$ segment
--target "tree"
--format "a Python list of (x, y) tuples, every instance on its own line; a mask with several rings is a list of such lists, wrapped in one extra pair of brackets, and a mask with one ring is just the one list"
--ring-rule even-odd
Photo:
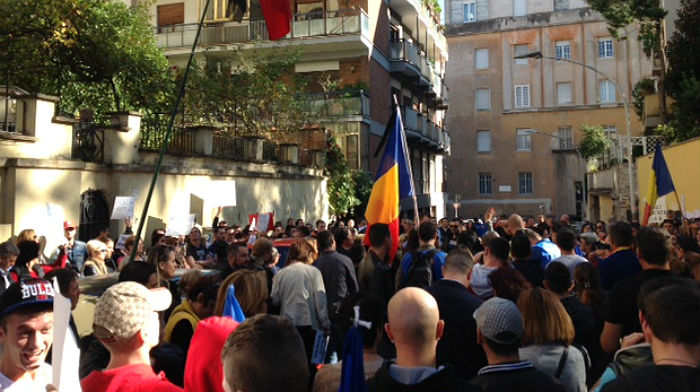
[(329, 177), (327, 187), (330, 211), (331, 214), (338, 217), (343, 216), (349, 212), (353, 207), (358, 206), (361, 202), (355, 194), (356, 188), (353, 173), (349, 168), (347, 161), (342, 152), (333, 134), (329, 132), (326, 137), (325, 162), (325, 173)]
[(582, 125), (581, 130), (584, 135), (579, 146), (579, 151), (584, 158), (591, 158), (596, 157), (604, 153), (612, 145), (605, 133), (605, 131), (602, 126), (594, 126)]
[(173, 88), (168, 70), (167, 60), (155, 43), (155, 37), (151, 26), (148, 4), (141, 2), (135, 7), (129, 8), (122, 2), (107, 0), (45, 0), (41, 2), (26, 0), (0, 0), (0, 46), (8, 55), (0, 64), (4, 81), (21, 87), (31, 92), (61, 96), (61, 110), (70, 114), (86, 107), (94, 108), (98, 114), (115, 111), (149, 109), (166, 105), (170, 100)]

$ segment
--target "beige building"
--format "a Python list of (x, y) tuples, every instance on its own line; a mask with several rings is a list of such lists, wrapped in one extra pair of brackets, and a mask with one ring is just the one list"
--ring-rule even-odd
[[(451, 105), (446, 122), (452, 134), (452, 154), (446, 160), (448, 200), (459, 199), (462, 217), (480, 215), (491, 205), (504, 214), (518, 211), (523, 214), (554, 213), (584, 217), (586, 210), (586, 188), (584, 172), (587, 168), (577, 149), (582, 137), (581, 125), (602, 125), (625, 158), (627, 146), (624, 101), (615, 84), (600, 74), (573, 63), (556, 59), (561, 58), (591, 66), (614, 79), (628, 98), (636, 81), (651, 75), (652, 63), (643, 53), (635, 27), (629, 27), (626, 41), (616, 41), (610, 36), (604, 19), (580, 0), (508, 0), (484, 1), (447, 0), (446, 4), (447, 28), (450, 61), (447, 66), (447, 83), (450, 88)], [(643, 128), (633, 111), (630, 115), (632, 136), (642, 134)], [(543, 58), (513, 59), (516, 56), (539, 51)], [(623, 207), (629, 208), (628, 191), (627, 200)]]
[[(401, 106), (411, 154), (420, 210), (438, 216), (444, 216), (443, 159), (449, 149), (450, 139), (445, 127), (446, 87), (443, 81), (447, 56), (447, 44), (437, 15), (426, 8), (421, 0), (399, 0), (388, 2), (377, 0), (290, 0), (293, 16), (290, 35), (276, 42), (270, 42), (258, 0), (250, 0), (248, 11), (241, 22), (233, 21), (225, 15), (227, 0), (212, 0), (197, 48), (197, 58), (200, 62), (231, 58), (233, 53), (269, 53), (281, 47), (299, 48), (302, 52), (295, 72), (306, 74), (313, 80), (322, 73), (339, 79), (341, 90), (351, 86), (361, 86), (364, 90), (352, 96), (319, 93), (315, 107), (325, 110), (322, 125), (335, 133), (351, 166), (365, 170), (371, 175), (376, 172), (381, 156), (374, 156), (390, 116), (394, 94)], [(157, 0), (153, 6), (152, 14), (158, 43), (172, 64), (181, 65), (185, 63), (194, 39), (198, 22), (205, 2), (201, 0)], [(406, 209), (412, 209), (412, 203), (406, 203)], [(329, 102), (328, 95), (335, 97)]]

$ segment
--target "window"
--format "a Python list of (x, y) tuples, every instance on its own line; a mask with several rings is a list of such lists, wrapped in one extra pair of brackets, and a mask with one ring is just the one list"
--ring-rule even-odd
[(463, 5), (463, 22), (465, 23), (472, 22), (476, 20), (476, 2), (472, 1), (468, 2)]
[(516, 140), (517, 143), (516, 147), (517, 151), (531, 151), (531, 129), (516, 129)]
[(557, 83), (557, 101), (559, 105), (564, 105), (572, 103), (571, 90), (571, 83), (567, 82), (568, 83)]
[(491, 195), (492, 193), (492, 180), (491, 173), (479, 173), (479, 195)]
[(554, 10), (565, 10), (570, 8), (569, 4), (569, 0), (554, 0)]
[(523, 16), (527, 14), (526, 1), (527, 0), (513, 0), (513, 16), (517, 17), (518, 16)]
[(515, 107), (518, 108), (530, 107), (530, 96), (529, 85), (515, 85)]
[(174, 3), (176, 4), (161, 5), (157, 6), (157, 22), (159, 27), (164, 26), (182, 24), (184, 23), (184, 3)]
[(559, 59), (571, 59), (571, 49), (570, 42), (568, 41), (558, 41), (560, 42), (556, 42), (555, 46), (556, 52), (556, 58)]
[(491, 153), (491, 136), (489, 130), (478, 130), (477, 133), (477, 153)]
[[(516, 56), (523, 55), (528, 53), (528, 45), (526, 44), (520, 44), (518, 45), (514, 45), (514, 57)], [(528, 63), (528, 59), (526, 58), (524, 59), (515, 59), (515, 64), (518, 65), (527, 65)]]
[(604, 130), (607, 138), (612, 139), (616, 138), (617, 136), (617, 130), (615, 125), (604, 125)]
[(599, 84), (600, 103), (612, 103), (616, 102), (615, 91), (615, 87), (612, 81), (606, 80), (602, 80)]
[(475, 98), (476, 106), (476, 111), (485, 111), (490, 110), (490, 90), (487, 88), (480, 88), (476, 90), (476, 100)]
[(532, 172), (518, 172), (518, 188), (519, 194), (532, 194), (533, 192), (532, 176)]
[(601, 38), (598, 42), (598, 48), (599, 58), (612, 58), (614, 55), (613, 44), (613, 40), (610, 38)]
[(475, 54), (475, 68), (479, 70), (484, 69), (488, 69), (489, 65), (489, 54), (488, 49), (476, 49)]
[(566, 150), (573, 149), (573, 134), (572, 127), (568, 126), (563, 127), (559, 127), (558, 133), (559, 139), (559, 149)]

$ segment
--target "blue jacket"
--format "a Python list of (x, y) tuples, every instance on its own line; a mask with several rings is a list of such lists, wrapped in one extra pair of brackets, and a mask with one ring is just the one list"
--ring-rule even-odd
[(78, 271), (78, 272), (82, 271), (85, 262), (89, 256), (86, 243), (76, 240), (75, 240), (72, 248), (68, 252), (68, 261), (73, 269)]
[(561, 252), (557, 245), (553, 243), (548, 239), (543, 239), (543, 240), (531, 247), (531, 251), (532, 249), (531, 259), (540, 261), (544, 269), (552, 261), (560, 257), (561, 256)]
[(642, 270), (639, 261), (635, 252), (630, 249), (623, 249), (613, 253), (607, 258), (601, 261), (598, 265), (598, 269), (600, 276), (601, 287), (604, 291), (608, 291), (612, 289), (615, 283), (623, 279), (635, 276)]
[[(434, 282), (443, 278), (442, 273), (442, 268), (445, 264), (446, 260), (446, 253), (445, 253), (434, 247), (431, 246), (427, 248), (419, 248), (418, 251), (421, 255), (424, 255), (430, 251), (434, 249), (437, 251), (433, 256), (432, 269), (432, 281)], [(406, 278), (413, 260), (411, 253), (407, 252), (403, 257), (401, 261), (401, 273), (402, 279)]]

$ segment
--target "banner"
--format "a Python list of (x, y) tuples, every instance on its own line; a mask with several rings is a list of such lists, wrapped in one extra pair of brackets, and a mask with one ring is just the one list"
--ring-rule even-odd
[(118, 220), (132, 218), (134, 217), (134, 211), (136, 198), (132, 196), (116, 196), (115, 198), (114, 205), (111, 217), (111, 220)]

